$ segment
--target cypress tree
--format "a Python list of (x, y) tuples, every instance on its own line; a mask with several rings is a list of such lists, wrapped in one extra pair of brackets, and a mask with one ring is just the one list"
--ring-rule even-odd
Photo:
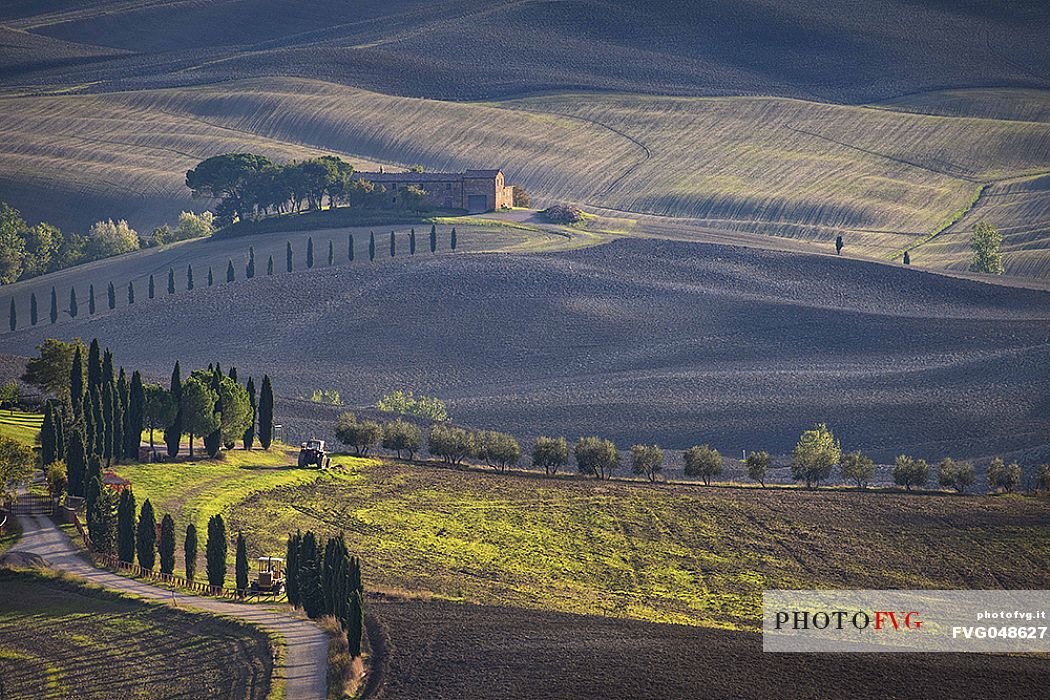
[(301, 546), (302, 536), (299, 531), (294, 535), (290, 535), (286, 544), (286, 555), (285, 588), (288, 601), (294, 608), (299, 608), (301, 604), (298, 581), (299, 571), (298, 560), (299, 562), (299, 550)]
[(103, 484), (101, 476), (96, 476), (93, 480), (92, 491), (97, 492), (93, 500), (92, 506), (88, 511), (89, 537), (94, 551), (106, 554), (112, 554), (114, 550), (114, 543), (116, 532), (113, 495)]
[(116, 297), (114, 284), (110, 282), (107, 289), (107, 296), (108, 308), (111, 310), (115, 309), (116, 301)]
[(110, 382), (105, 382), (103, 385), (101, 402), (103, 419), (102, 421), (104, 428), (102, 432), (103, 436), (103, 448), (101, 454), (106, 462), (107, 466), (111, 466), (115, 451), (117, 453), (122, 452), (123, 445), (117, 445), (114, 450), (114, 427), (113, 423), (114, 409), (114, 385)]
[(410, 255), (415, 255), (416, 251), (416, 233), (413, 227), (410, 232)]
[(267, 270), (266, 272), (267, 276), (272, 276), (274, 273), (274, 266), (273, 257), (271, 254), (268, 258), (267, 266)]
[(83, 371), (84, 373), (84, 364), (80, 343), (75, 348), (70, 370), (70, 391), (71, 401), (74, 417), (80, 417), (83, 408), (82, 399), (85, 391)]
[(254, 278), (256, 269), (255, 260), (254, 248), (250, 245), (249, 253), (249, 257), (248, 262), (246, 268), (246, 278), (250, 279)]
[(235, 282), (235, 269), (232, 262), (232, 258), (228, 261), (228, 265), (226, 277), (226, 281), (229, 283)]
[(122, 400), (120, 390), (118, 385), (114, 385), (112, 392), (113, 399), (112, 404), (112, 414), (110, 422), (113, 431), (112, 440), (112, 446), (113, 457), (115, 461), (120, 462), (126, 455), (125, 411), (125, 406)]
[(347, 636), (350, 655), (354, 658), (360, 657), (362, 652), (362, 643), (364, 636), (363, 609), (363, 600), (360, 591), (354, 590), (349, 594), (347, 606)]
[(292, 247), (290, 241), (286, 241), (286, 271), (290, 273), (293, 272), (293, 254)]
[(136, 505), (133, 493), (129, 487), (121, 492), (118, 508), (117, 539), (117, 555), (120, 561), (129, 564), (133, 564), (135, 560), (136, 532)]
[(51, 296), (50, 319), (52, 324), (56, 323), (58, 318), (57, 295), (54, 285), (51, 290)]
[(390, 251), (390, 257), (395, 257), (396, 245), (395, 232), (391, 230), (390, 237), (390, 243), (389, 247)]
[(452, 251), (456, 250), (457, 246), (457, 234), (456, 229), (457, 228), (453, 227), (451, 232), (450, 241), (450, 247)]
[(186, 279), (186, 290), (194, 290), (194, 281), (192, 268), (192, 264), (187, 264)]
[(87, 381), (86, 390), (90, 392), (98, 390), (102, 382), (102, 362), (100, 345), (96, 337), (90, 344), (86, 366), (87, 372)]
[(186, 529), (184, 545), (185, 573), (187, 581), (193, 582), (195, 578), (197, 559), (198, 541), (197, 532), (194, 524), (190, 523)]
[(244, 450), (251, 450), (255, 439), (255, 427), (257, 415), (257, 405), (256, 390), (253, 378), (249, 377), (246, 387), (248, 395), (250, 410), (250, 422), (244, 433), (242, 439)]
[(162, 519), (161, 523), (160, 538), (158, 544), (158, 550), (160, 562), (160, 572), (164, 574), (173, 574), (175, 565), (175, 550), (176, 546), (175, 537), (175, 524), (170, 514), (165, 514)]
[(273, 436), (273, 417), (274, 401), (271, 382), (268, 375), (264, 375), (259, 397), (258, 416), (258, 432), (260, 444), (264, 450), (268, 450), (272, 442)]
[(234, 381), (234, 382), (238, 382), (238, 373), (236, 367), (232, 366), (228, 372), (228, 377)]
[(147, 497), (142, 506), (137, 527), (136, 546), (136, 554), (138, 558), (139, 566), (145, 569), (152, 569), (156, 561), (156, 544), (157, 536), (155, 515), (150, 501)]
[(224, 585), (227, 567), (226, 560), (228, 546), (225, 525), (221, 515), (216, 514), (209, 519), (206, 546), (206, 566), (209, 585), (219, 587)]
[(164, 432), (164, 438), (166, 445), (166, 452), (169, 458), (173, 458), (177, 456), (182, 435), (184, 422), (182, 406), (182, 393), (180, 363), (176, 361), (172, 374), (169, 388), (176, 407), (176, 415), (174, 421)]
[(907, 266), (908, 265), (910, 265), (910, 255), (908, 251), (905, 251), (903, 257), (903, 264)]
[(437, 238), (436, 225), (432, 224), (430, 235), (430, 249), (432, 253), (436, 253), (437, 243)]
[(303, 536), (299, 551), (298, 570), (299, 595), (303, 609), (309, 618), (315, 619), (324, 614), (324, 601), (321, 583), (321, 565), (316, 537), (312, 531), (307, 531)]
[(130, 388), (124, 368), (121, 366), (117, 383), (117, 401), (119, 412), (120, 440), (114, 443), (120, 446), (120, 452), (122, 457), (127, 457), (127, 438), (129, 431), (128, 421), (129, 419), (128, 412), (130, 400)]
[(209, 265), (207, 277), (207, 286), (209, 287), (213, 286), (213, 274), (212, 269)]
[(85, 493), (85, 479), (87, 471), (87, 451), (84, 432), (79, 427), (74, 429), (71, 435), (66, 457), (67, 469), (67, 489), (70, 495), (83, 497)]
[(90, 393), (90, 402), (93, 426), (94, 426), (93, 441), (87, 445), (89, 454), (103, 456), (105, 448), (104, 444), (106, 431), (106, 420), (103, 413), (102, 400), (99, 390), (92, 390)]
[(54, 411), (53, 406), (50, 402), (45, 406), (44, 416), (40, 431), (40, 462), (46, 473), (47, 467), (56, 460), (54, 417)]
[(9, 322), (10, 330), (12, 331), (16, 330), (17, 326), (17, 314), (15, 301), (13, 296), (10, 301), (10, 318)]
[[(75, 287), (71, 287), (70, 294), (68, 312), (71, 318), (76, 318), (78, 314), (79, 309)], [(12, 300), (12, 310), (13, 308), (13, 298)]]
[(124, 455), (130, 459), (138, 459), (139, 449), (144, 422), (145, 398), (143, 385), (140, 373), (136, 370), (132, 375), (129, 390), (126, 424), (127, 426), (124, 438), (125, 446)]
[(352, 262), (354, 259), (355, 250), (354, 252), (354, 241), (353, 234), (348, 234), (348, 260)]
[(153, 274), (151, 273), (148, 279), (148, 299), (153, 300), (155, 297), (155, 283)]
[(374, 262), (376, 249), (375, 246), (375, 239), (374, 232), (370, 232), (369, 249), (369, 260)]
[(334, 243), (330, 239), (328, 249), (328, 265), (330, 266), (334, 264)]
[(33, 326), (37, 325), (38, 319), (38, 304), (35, 292), (31, 293), (30, 306), (30, 317), (31, 325)]
[(96, 305), (94, 289), (93, 284), (89, 284), (89, 315), (95, 314), (96, 310)]
[(132, 281), (129, 281), (127, 293), (128, 305), (132, 305), (135, 303), (135, 299), (134, 286)]
[(169, 268), (168, 278), (167, 285), (167, 290), (169, 295), (175, 294), (175, 284), (174, 273), (173, 268)]
[(249, 573), (245, 538), (239, 531), (236, 543), (235, 564), (235, 582), (237, 590), (242, 597), (247, 593)]
[(307, 249), (306, 256), (306, 265), (308, 269), (312, 269), (314, 262), (314, 253), (313, 242), (312, 237), (308, 237)]

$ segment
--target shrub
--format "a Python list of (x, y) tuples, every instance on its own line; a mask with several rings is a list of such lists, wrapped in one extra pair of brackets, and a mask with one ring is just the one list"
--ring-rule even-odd
[(67, 485), (67, 468), (64, 460), (58, 460), (51, 463), (47, 466), (46, 479), (50, 495), (54, 497), (60, 496), (65, 490)]
[(1044, 491), (1050, 490), (1050, 464), (1043, 463), (1038, 467), (1037, 478), (1037, 488)]
[(136, 231), (130, 228), (126, 220), (115, 221), (110, 220), (100, 221), (91, 226), (86, 248), (87, 255), (94, 259), (103, 258), (130, 252), (140, 248), (140, 239)]
[(519, 185), (514, 185), (512, 189), (513, 193), (513, 206), (521, 208), (530, 208), (532, 204), (531, 198), (525, 188)]
[(534, 443), (532, 453), (533, 466), (542, 467), (547, 475), (555, 474), (568, 463), (568, 446), (567, 441), (564, 437), (552, 438), (554, 437), (539, 436)]
[(341, 396), (339, 390), (325, 389), (318, 389), (313, 391), (310, 397), (310, 401), (314, 403), (342, 406)]
[(573, 449), (578, 472), (593, 475), (600, 480), (611, 477), (613, 470), (620, 465), (620, 457), (615, 444), (611, 441), (593, 436), (579, 438)]
[(542, 211), (541, 214), (548, 222), (558, 224), (569, 225), (578, 223), (584, 220), (585, 216), (584, 212), (577, 207), (565, 205), (554, 205)]
[(723, 459), (718, 451), (705, 444), (692, 447), (683, 453), (685, 467), (684, 471), (687, 476), (694, 477), (700, 476), (706, 485), (710, 485), (711, 478), (722, 473)]

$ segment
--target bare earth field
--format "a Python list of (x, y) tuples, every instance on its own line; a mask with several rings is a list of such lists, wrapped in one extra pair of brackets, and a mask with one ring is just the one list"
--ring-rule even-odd
[(6, 699), (77, 698), (105, 700), (116, 697), (155, 698), (218, 698), (263, 700), (268, 697), (272, 662), (271, 642), (263, 633), (236, 622), (145, 603), (64, 580), (0, 569), (0, 696)]
[(910, 698), (1043, 698), (1050, 673), (1047, 659), (969, 654), (898, 655), (894, 654), (836, 655), (763, 654), (758, 634), (609, 619), (435, 601), (376, 602), (371, 609), (384, 623), (392, 641), (382, 697), (406, 700), (461, 697), (544, 698), (571, 700), (608, 697), (657, 698), (737, 699)]
[[(83, 286), (78, 289), (82, 316), (50, 326), (46, 298), (40, 293), (42, 323), (2, 336), (5, 352), (28, 356), (46, 336), (96, 338), (120, 350), (119, 362), (167, 377), (176, 358), (186, 367), (234, 364), (273, 376), (278, 393), (292, 398), (320, 388), (337, 389), (348, 405), (368, 405), (395, 388), (425, 391), (447, 399), (454, 419), (477, 427), (507, 430), (523, 438), (542, 433), (608, 435), (625, 447), (640, 440), (678, 449), (708, 441), (732, 457), (748, 448), (787, 454), (803, 427), (826, 420), (847, 446), (890, 460), (901, 451), (936, 459), (945, 454), (977, 458), (1012, 452), (1031, 461), (1045, 458), (1049, 430), (1050, 293), (996, 286), (852, 260), (699, 244), (625, 240), (577, 250), (537, 254), (458, 254), (351, 263), (203, 288), (203, 268), (194, 265), (198, 288), (167, 297), (165, 276), (158, 277), (158, 298), (149, 303), (139, 282), (137, 304), (126, 309), (121, 288), (119, 310), (87, 317)], [(285, 402), (278, 413), (294, 438), (331, 426), (337, 411), (290, 410)], [(25, 287), (17, 287), (22, 323), (28, 318)], [(69, 289), (58, 289), (60, 308), (64, 308)], [(96, 277), (98, 295), (109, 275)], [(226, 255), (215, 270), (223, 280)]]

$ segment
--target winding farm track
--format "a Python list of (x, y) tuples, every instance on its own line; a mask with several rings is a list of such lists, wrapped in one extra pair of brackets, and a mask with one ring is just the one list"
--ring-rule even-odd
[[(323, 700), (327, 693), (327, 665), (328, 639), (326, 634), (314, 624), (262, 605), (244, 605), (215, 599), (177, 595), (177, 606), (230, 616), (280, 634), (284, 638), (286, 646), (283, 673), (285, 681), (285, 697), (291, 700)], [(96, 568), (84, 560), (66, 536), (49, 519), (22, 515), (23, 536), (14, 549), (36, 554), (44, 558), (51, 568), (73, 574), (99, 586), (151, 600), (172, 603), (171, 591)]]

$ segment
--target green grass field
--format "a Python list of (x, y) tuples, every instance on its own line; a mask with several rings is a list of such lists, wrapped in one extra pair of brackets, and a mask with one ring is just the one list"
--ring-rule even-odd
[(262, 699), (269, 695), (273, 661), (270, 638), (265, 634), (241, 623), (203, 614), (185, 612), (116, 595), (66, 579), (33, 573), (0, 570), (0, 685), (6, 698), (69, 698), (101, 699), (115, 698), (230, 697)]
[(9, 437), (25, 444), (32, 445), (36, 444), (43, 419), (43, 414), (30, 413), (19, 411), (0, 410), (0, 436)]

